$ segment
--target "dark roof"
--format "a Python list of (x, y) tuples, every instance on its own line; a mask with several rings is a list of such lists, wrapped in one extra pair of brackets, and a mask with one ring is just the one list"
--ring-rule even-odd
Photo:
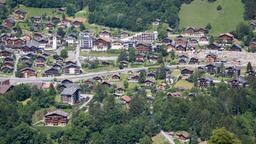
[(0, 85), (0, 94), (2, 94), (6, 93), (9, 89), (13, 87), (12, 85)]
[(55, 114), (67, 117), (68, 115), (69, 114), (61, 110), (58, 109), (52, 112), (48, 112), (45, 116), (47, 116)]

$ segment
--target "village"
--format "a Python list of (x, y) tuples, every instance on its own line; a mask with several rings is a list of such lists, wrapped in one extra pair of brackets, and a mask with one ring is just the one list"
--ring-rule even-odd
[[(206, 28), (202, 28), (188, 27), (180, 32), (178, 32), (168, 27), (166, 29), (167, 36), (162, 38), (157, 30), (141, 32), (133, 32), (124, 30), (112, 31), (106, 27), (96, 31), (85, 27), (84, 20), (73, 18), (65, 18), (65, 8), (57, 8), (52, 16), (40, 15), (31, 15), (29, 12), (22, 9), (16, 8), (7, 20), (6, 19), (0, 27), (1, 32), (0, 39), (0, 54), (1, 58), (0, 69), (0, 94), (2, 95), (13, 89), (16, 85), (27, 84), (45, 90), (52, 88), (57, 91), (55, 100), (59, 103), (65, 105), (65, 108), (57, 107), (49, 109), (44, 109), (37, 111), (34, 115), (35, 119), (33, 125), (39, 127), (67, 127), (72, 117), (72, 111), (83, 110), (88, 112), (88, 105), (97, 90), (98, 85), (110, 89), (117, 102), (128, 108), (132, 98), (130, 95), (136, 89), (145, 88), (148, 102), (154, 101), (157, 92), (161, 91), (165, 93), (166, 97), (174, 97), (178, 99), (185, 99), (189, 100), (193, 97), (196, 97), (195, 89), (206, 89), (212, 87), (218, 83), (224, 82), (234, 89), (247, 88), (249, 85), (244, 76), (256, 75), (253, 67), (256, 67), (256, 60), (255, 62), (256, 41), (250, 41), (247, 47), (231, 33), (224, 33), (214, 37), (209, 36)], [(169, 132), (160, 133), (170, 141), (177, 140), (181, 143), (189, 143), (190, 138), (190, 134), (185, 131)], [(162, 22), (158, 19), (152, 22), (153, 27), (159, 26)], [(253, 20), (251, 26), (255, 29), (256, 25)]]

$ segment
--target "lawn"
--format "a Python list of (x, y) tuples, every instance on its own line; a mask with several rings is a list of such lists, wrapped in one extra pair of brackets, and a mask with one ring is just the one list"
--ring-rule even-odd
[(179, 69), (174, 69), (171, 73), (171, 77), (176, 77), (180, 76), (181, 72)]
[(49, 136), (51, 134), (59, 131), (63, 131), (69, 127), (57, 127), (43, 126), (35, 126), (36, 130), (37, 129), (44, 134)]
[(185, 80), (180, 80), (173, 86), (176, 88), (182, 88), (188, 90), (192, 89), (193, 85), (193, 83), (191, 83)]
[[(206, 0), (195, 0), (189, 4), (184, 4), (181, 8), (179, 15), (180, 19), (180, 26), (181, 28), (185, 28), (189, 26), (200, 27), (205, 27), (209, 22), (212, 26), (212, 31), (211, 29), (210, 34), (216, 35), (220, 33), (229, 32), (235, 29), (235, 28), (240, 22), (244, 21), (243, 17), (244, 11), (244, 6), (241, 0), (232, 0), (232, 2), (229, 0), (217, 0), (216, 2), (210, 3)], [(217, 6), (221, 4), (222, 10), (218, 11), (217, 10)]]
[(152, 138), (153, 144), (168, 144), (168, 140), (161, 134), (159, 134), (153, 137)]
[(55, 16), (58, 14), (56, 13), (54, 8), (41, 8), (27, 7), (23, 5), (18, 5), (20, 6), (16, 8), (19, 9), (23, 10), (27, 12), (27, 17), (36, 16), (42, 16), (43, 14), (47, 14), (47, 16)]

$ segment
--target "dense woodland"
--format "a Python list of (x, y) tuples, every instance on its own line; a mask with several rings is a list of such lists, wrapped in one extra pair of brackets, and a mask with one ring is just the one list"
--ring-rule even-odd
[[(186, 130), (192, 134), (191, 143), (197, 143), (197, 138), (213, 141), (217, 139), (221, 139), (221, 135), (217, 134), (212, 136), (212, 132), (222, 133), (227, 129), (235, 134), (239, 138), (229, 138), (228, 140), (251, 144), (256, 142), (256, 117), (255, 113), (256, 107), (256, 99), (254, 90), (256, 85), (256, 79), (249, 76), (250, 87), (243, 89), (233, 89), (223, 82), (215, 86), (208, 89), (196, 89), (191, 90), (197, 95), (186, 99), (169, 97), (163, 92), (156, 93), (154, 101), (146, 99), (146, 92), (144, 88), (135, 87), (130, 93), (132, 100), (129, 107), (117, 102), (112, 94), (114, 89), (108, 88), (101, 85), (97, 86), (96, 92), (87, 112), (83, 110), (74, 112), (71, 121), (71, 126), (64, 130), (57, 131), (48, 136), (45, 135), (31, 125), (32, 114), (38, 109), (59, 105), (54, 101), (55, 89), (45, 90), (39, 90), (26, 85), (20, 85), (0, 98), (0, 130), (0, 143), (50, 143), (54, 142), (61, 143), (89, 143), (104, 144), (109, 143), (113, 144), (130, 143), (138, 142), (143, 144), (152, 142), (150, 138), (156, 134), (162, 129), (167, 131)], [(32, 99), (27, 105), (23, 105), (19, 102), (28, 98)], [(213, 130), (225, 126), (225, 130)], [(139, 79), (143, 81), (143, 71)], [(154, 91), (154, 87), (150, 88)]]

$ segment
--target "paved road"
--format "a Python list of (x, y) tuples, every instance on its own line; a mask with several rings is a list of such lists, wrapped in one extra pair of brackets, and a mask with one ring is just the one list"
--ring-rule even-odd
[[(119, 70), (107, 71), (96, 72), (83, 74), (77, 75), (65, 75), (54, 77), (42, 77), (30, 78), (26, 78), (8, 77), (0, 77), (0, 80), (4, 80), (8, 79), (12, 81), (11, 82), (15, 83), (19, 83), (19, 82), (23, 83), (34, 82), (49, 82), (55, 80), (62, 81), (60, 80), (69, 79), (74, 81), (78, 81), (82, 79), (87, 79), (92, 78), (96, 76), (102, 76), (109, 75), (117, 73), (125, 73), (131, 71), (135, 72), (138, 71), (142, 70), (146, 70), (149, 68), (147, 67), (143, 67), (139, 68), (128, 68)], [(170, 68), (171, 69), (173, 68), (184, 67), (193, 69), (198, 67), (201, 66), (206, 66), (204, 65), (167, 65), (166, 67)], [(227, 66), (233, 66), (231, 65), (224, 65)], [(242, 66), (247, 66), (245, 65), (239, 65)]]
[(170, 144), (175, 144), (175, 143), (172, 137), (162, 130), (161, 129), (161, 134), (168, 140)]

